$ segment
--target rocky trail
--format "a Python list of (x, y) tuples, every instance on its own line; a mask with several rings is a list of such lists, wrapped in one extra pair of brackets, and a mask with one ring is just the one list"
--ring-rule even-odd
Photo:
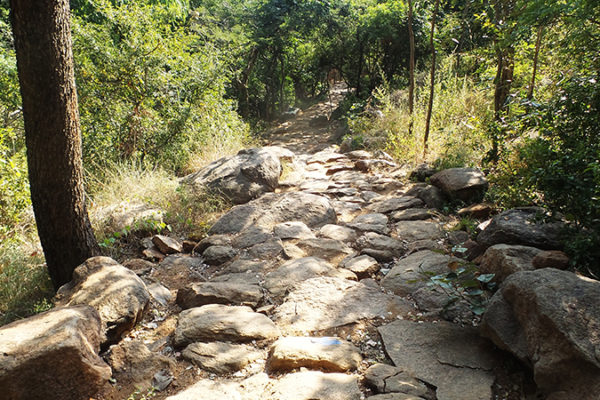
[[(384, 153), (354, 151), (342, 154), (334, 144), (340, 131), (326, 116), (343, 94), (338, 90), (330, 102), (320, 103), (269, 132), (264, 138), (269, 146), (240, 152), (237, 156), (218, 161), (185, 179), (182, 184), (218, 189), (238, 203), (213, 225), (207, 237), (198, 242), (157, 235), (147, 240), (144, 257), (119, 263), (104, 257), (92, 258), (76, 270), (74, 281), (60, 289), (55, 310), (0, 328), (0, 384), (7, 399), (122, 399), (131, 398), (227, 400), (383, 400), (598, 399), (600, 384), (600, 283), (557, 269), (567, 266), (557, 240), (560, 225), (533, 219), (536, 209), (510, 210), (487, 220), (491, 208), (477, 203), (488, 186), (482, 173), (473, 169), (453, 169), (436, 173), (423, 168), (415, 175), (430, 183), (410, 183), (407, 172)], [(464, 300), (446, 308), (449, 299), (442, 287), (427, 285), (431, 277), (448, 274), (468, 265), (467, 260), (474, 260), (481, 275), (493, 273), (500, 286), (482, 320)], [(444, 215), (440, 210), (451, 199), (471, 204), (459, 213), (484, 221), (476, 238), (456, 228), (459, 217)]]

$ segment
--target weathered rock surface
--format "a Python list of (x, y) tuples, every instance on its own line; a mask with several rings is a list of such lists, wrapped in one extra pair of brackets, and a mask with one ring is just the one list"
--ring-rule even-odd
[(343, 263), (343, 267), (355, 273), (358, 279), (362, 279), (367, 278), (379, 271), (380, 266), (377, 260), (367, 255), (362, 255), (348, 260)]
[(578, 276), (572, 273), (553, 269), (543, 269), (534, 271), (517, 272), (506, 279), (500, 289), (493, 297), (483, 318), (481, 329), (483, 333), (501, 348), (511, 352), (525, 362), (533, 367), (535, 382), (548, 393), (557, 392), (565, 392), (569, 394), (565, 399), (588, 398), (590, 387), (600, 387), (600, 308), (600, 282)]
[(532, 262), (535, 256), (543, 251), (533, 247), (526, 246), (498, 244), (488, 248), (481, 259), (480, 268), (481, 272), (487, 274), (495, 274), (494, 279), (498, 282), (502, 282), (510, 275), (519, 271), (530, 271), (534, 269)]
[(282, 170), (280, 158), (285, 157), (293, 158), (293, 153), (281, 148), (270, 147), (241, 150), (236, 156), (219, 159), (198, 171), (185, 177), (183, 183), (191, 186), (198, 190), (205, 188), (224, 194), (235, 203), (241, 204), (256, 198), (265, 193), (273, 191), (278, 185), (278, 181)]
[(122, 341), (120, 344), (110, 347), (110, 353), (108, 360), (113, 370), (113, 374), (118, 381), (132, 382), (135, 386), (142, 387), (149, 387), (155, 374), (161, 371), (169, 371), (174, 369), (175, 364), (173, 360), (163, 355), (150, 351), (146, 345), (139, 341)]
[(423, 396), (428, 393), (428, 389), (426, 385), (416, 379), (413, 373), (406, 369), (384, 364), (374, 364), (365, 371), (365, 378), (366, 384), (373, 388), (378, 393), (391, 393), (396, 392), (416, 396)]
[(161, 235), (156, 235), (152, 237), (152, 243), (164, 254), (169, 254), (180, 253), (184, 250), (181, 242), (173, 238), (167, 236)]
[(532, 264), (535, 269), (550, 268), (560, 269), (564, 269), (568, 268), (570, 260), (568, 256), (563, 252), (559, 250), (549, 250), (541, 252), (535, 256), (532, 260)]
[(439, 172), (430, 177), (431, 184), (441, 189), (443, 193), (452, 199), (458, 199), (466, 202), (475, 200), (480, 200), (483, 196), (488, 187), (488, 182), (484, 175), (480, 170), (473, 168), (451, 168)]
[(307, 255), (324, 259), (330, 261), (335, 262), (353, 253), (353, 250), (343, 242), (335, 239), (319, 238), (309, 239), (299, 241), (296, 245), (303, 250)]
[(388, 221), (388, 217), (384, 214), (380, 213), (371, 213), (357, 216), (352, 222), (347, 224), (350, 227), (360, 231), (370, 232), (374, 232), (382, 234), (386, 234), (389, 233), (389, 229), (387, 226)]
[(233, 247), (240, 249), (248, 248), (265, 242), (273, 238), (273, 236), (270, 229), (267, 229), (263, 227), (250, 227), (242, 232), (233, 239), (231, 243)]
[(3, 399), (12, 400), (77, 399), (88, 398), (94, 395), (98, 390), (111, 376), (111, 370), (97, 354), (104, 335), (100, 318), (96, 310), (88, 306), (61, 307), (0, 327), (0, 385)]
[(174, 343), (177, 347), (182, 347), (191, 343), (201, 341), (211, 341), (215, 340), (237, 342), (248, 342), (254, 340), (273, 339), (279, 336), (279, 330), (269, 318), (262, 314), (253, 312), (251, 308), (244, 306), (231, 306), (212, 304), (183, 311), (180, 315), (175, 332)]
[(60, 287), (55, 298), (55, 305), (61, 306), (90, 305), (97, 310), (103, 323), (108, 342), (118, 341), (123, 333), (131, 329), (142, 317), (144, 311), (150, 299), (150, 295), (143, 281), (132, 271), (124, 267), (109, 257), (92, 257), (76, 268), (73, 273), (72, 281)]
[(428, 207), (433, 208), (442, 209), (445, 203), (443, 195), (440, 189), (432, 185), (427, 185), (422, 184), (418, 185), (414, 185), (410, 190), (406, 192), (406, 195), (411, 196), (417, 197), (424, 201)]
[(332, 372), (343, 372), (357, 369), (362, 359), (358, 349), (351, 343), (335, 337), (295, 337), (291, 336), (278, 339), (272, 346), (269, 353), (269, 368), (274, 371), (287, 371), (298, 368), (305, 367), (311, 369), (319, 369)]
[(488, 400), (492, 398), (492, 388), (495, 378), (492, 369), (499, 363), (491, 344), (477, 334), (476, 330), (468, 327), (464, 328), (444, 321), (434, 323), (426, 322), (420, 323), (409, 321), (395, 321), (378, 328), (384, 344), (386, 352), (395, 364), (413, 371), (417, 378), (437, 387), (436, 395), (439, 400)]
[(381, 286), (393, 292), (398, 295), (403, 296), (410, 294), (425, 286), (428, 278), (425, 272), (429, 273), (438, 274), (450, 272), (448, 266), (454, 259), (449, 256), (428, 250), (425, 250), (414, 253), (403, 259), (399, 260), (381, 282)]
[(317, 228), (329, 223), (335, 223), (337, 219), (335, 211), (326, 197), (300, 192), (288, 192), (280, 194), (268, 193), (258, 199), (245, 204), (234, 207), (217, 221), (210, 230), (210, 234), (238, 233), (252, 226), (271, 228), (277, 224), (289, 221), (301, 221), (311, 228)]
[(288, 295), (283, 304), (276, 309), (275, 316), (275, 321), (285, 334), (294, 335), (345, 325), (362, 319), (381, 318), (392, 318), (401, 313), (413, 310), (412, 306), (399, 297), (383, 293), (376, 285), (369, 285), (366, 279), (358, 282), (332, 277), (320, 277), (310, 279), (298, 284), (295, 289)]
[(198, 307), (209, 304), (226, 304), (255, 306), (260, 302), (263, 296), (261, 288), (257, 285), (249, 284), (243, 284), (232, 282), (203, 282), (201, 283), (194, 283), (184, 288), (178, 290), (176, 301), (183, 309)]
[(420, 207), (424, 205), (424, 202), (420, 199), (415, 197), (409, 196), (402, 196), (398, 197), (392, 197), (384, 199), (379, 201), (375, 201), (368, 206), (367, 209), (375, 213), (390, 213), (388, 212), (403, 210), (416, 207)]
[(339, 373), (325, 373), (314, 371), (307, 371), (286, 375), (278, 381), (273, 384), (265, 393), (264, 400), (359, 400), (361, 396), (356, 376)]
[(311, 231), (306, 224), (300, 221), (292, 221), (279, 224), (274, 227), (274, 234), (281, 239), (311, 239), (316, 237)]
[(266, 374), (261, 373), (250, 377), (240, 382), (227, 380), (225, 381), (218, 381), (211, 379), (201, 379), (193, 385), (177, 394), (169, 397), (166, 400), (252, 400), (263, 399), (265, 388), (272, 382)]
[(295, 259), (288, 261), (283, 264), (276, 270), (268, 274), (265, 279), (264, 287), (271, 293), (276, 296), (283, 296), (287, 290), (298, 283), (317, 276), (340, 276), (338, 270), (326, 261), (322, 259), (314, 257), (302, 257), (304, 258)]
[(384, 394), (380, 394), (373, 396), (368, 397), (367, 400), (424, 400), (423, 398), (411, 395), (409, 395), (401, 393), (388, 393)]
[(230, 246), (223, 246), (215, 245), (207, 248), (202, 254), (203, 259), (206, 264), (211, 265), (219, 265), (231, 260), (237, 255), (237, 250)]
[(564, 226), (562, 223), (546, 223), (540, 220), (539, 215), (541, 211), (537, 208), (520, 208), (505, 211), (494, 217), (484, 230), (477, 236), (477, 241), (484, 246), (487, 247), (497, 244), (516, 244), (530, 246), (549, 250), (561, 248), (560, 234), (561, 230)]
[(438, 223), (425, 221), (400, 221), (395, 226), (395, 234), (398, 239), (408, 242), (415, 242), (421, 240), (438, 240), (444, 237), (444, 232)]
[(347, 242), (351, 242), (356, 241), (357, 235), (354, 229), (338, 225), (328, 224), (322, 227), (319, 231), (319, 235), (326, 238)]
[(257, 350), (253, 347), (247, 345), (218, 342), (205, 343), (197, 342), (189, 345), (183, 350), (182, 355), (184, 358), (197, 365), (201, 368), (207, 371), (219, 374), (225, 374), (234, 372), (240, 370), (250, 363), (264, 356), (263, 352)]
[(430, 210), (421, 208), (411, 208), (407, 209), (393, 212), (390, 216), (391, 220), (396, 222), (401, 221), (408, 221), (423, 220), (431, 218), (432, 214)]

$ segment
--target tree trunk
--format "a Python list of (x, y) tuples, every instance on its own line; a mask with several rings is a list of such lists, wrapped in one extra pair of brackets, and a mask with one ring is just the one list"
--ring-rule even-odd
[(414, 76), (415, 64), (415, 42), (413, 26), (413, 4), (412, 0), (408, 0), (408, 4), (409, 8), (408, 13), (409, 46), (410, 47), (409, 62), (409, 123), (408, 132), (410, 137), (412, 135), (413, 127), (414, 101), (415, 80)]
[(356, 96), (360, 98), (361, 86), (361, 77), (363, 68), (364, 58), (363, 50), (364, 52), (363, 45), (360, 35), (360, 28), (357, 28), (357, 33), (356, 35), (358, 43), (359, 48), (357, 72), (356, 80)]
[(11, 0), (12, 20), (24, 117), (31, 194), (38, 232), (44, 252), (49, 272), (55, 288), (71, 280), (74, 268), (91, 256), (99, 255), (99, 249), (87, 214), (83, 181), (81, 137), (72, 55), (69, 16), (69, 2), (65, 0), (39, 0), (34, 2), (22, 0)]
[(533, 66), (532, 77), (527, 96), (527, 99), (530, 100), (533, 98), (534, 91), (537, 71), (538, 67), (538, 63), (539, 55), (544, 28), (543, 25), (539, 25), (537, 32), (537, 36), (534, 55)]
[(432, 54), (432, 62), (430, 74), (430, 90), (428, 106), (426, 118), (425, 131), (424, 136), (424, 140), (423, 157), (425, 158), (428, 148), (428, 142), (430, 131), (430, 124), (432, 112), (435, 84), (436, 58), (436, 53), (434, 41), (434, 36), (436, 20), (439, 8), (439, 0), (435, 0), (434, 12), (432, 16), (431, 29), (430, 43), (430, 47)]

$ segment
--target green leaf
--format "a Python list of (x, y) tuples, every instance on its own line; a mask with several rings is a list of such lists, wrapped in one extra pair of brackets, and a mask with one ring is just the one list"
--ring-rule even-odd
[(491, 273), (493, 274), (484, 274), (480, 275), (476, 278), (479, 282), (486, 283), (490, 282), (495, 276), (495, 274)]

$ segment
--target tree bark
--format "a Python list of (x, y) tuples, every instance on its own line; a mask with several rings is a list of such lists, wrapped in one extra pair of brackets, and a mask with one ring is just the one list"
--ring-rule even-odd
[(55, 288), (71, 280), (74, 268), (91, 256), (100, 254), (87, 213), (83, 180), (81, 138), (72, 53), (68, 0), (39, 0), (35, 1), (11, 0), (12, 22), (23, 107), (31, 196), (39, 235), (49, 272)]
[(532, 76), (527, 96), (527, 99), (530, 100), (533, 98), (534, 91), (538, 66), (539, 55), (543, 33), (544, 25), (539, 25), (537, 32), (537, 36), (533, 63), (533, 67)]
[(414, 77), (415, 63), (415, 43), (413, 25), (413, 4), (412, 0), (408, 0), (408, 4), (409, 8), (408, 13), (409, 46), (410, 47), (409, 62), (409, 122), (408, 133), (410, 137), (412, 135), (413, 127), (414, 101), (415, 81)]
[(435, 0), (434, 12), (432, 16), (431, 26), (430, 47), (432, 54), (432, 62), (430, 74), (430, 90), (428, 106), (426, 117), (425, 131), (424, 135), (424, 139), (423, 158), (426, 156), (428, 148), (428, 142), (430, 131), (430, 124), (432, 112), (435, 84), (436, 58), (436, 53), (434, 39), (435, 28), (436, 20), (439, 8), (439, 0)]

